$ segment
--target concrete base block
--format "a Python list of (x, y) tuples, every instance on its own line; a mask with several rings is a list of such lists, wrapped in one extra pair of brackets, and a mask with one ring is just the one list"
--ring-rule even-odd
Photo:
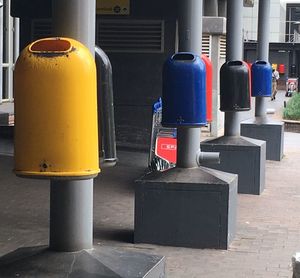
[(35, 247), (21, 248), (0, 258), (0, 277), (24, 277), (28, 278), (45, 277), (65, 277), (80, 278), (85, 277), (96, 278), (113, 278), (117, 277), (132, 278), (145, 277), (150, 278), (165, 277), (165, 259), (161, 256), (151, 255), (102, 246), (95, 249), (88, 250), (84, 250), (77, 252), (55, 252), (51, 251), (45, 246)]
[(235, 234), (236, 226), (237, 184), (237, 176), (207, 168), (201, 167), (199, 168), (174, 168), (164, 172), (155, 172), (148, 174), (136, 181), (135, 194), (135, 222), (134, 241), (137, 243), (147, 243), (172, 246), (176, 246), (196, 248), (204, 248), (227, 249)]
[(211, 140), (201, 142), (201, 150), (205, 152), (219, 152), (221, 163), (219, 164), (210, 164), (204, 165), (218, 170), (238, 174), (238, 193), (251, 194), (259, 195), (264, 190), (265, 184), (265, 172), (266, 150), (266, 145), (265, 141), (258, 140), (244, 137), (234, 136), (224, 136)]
[(241, 135), (252, 138), (261, 140), (266, 141), (266, 160), (272, 160), (279, 161), (283, 158), (284, 138), (284, 122), (277, 122), (269, 120), (267, 117), (256, 117), (256, 118), (245, 121), (241, 123)]

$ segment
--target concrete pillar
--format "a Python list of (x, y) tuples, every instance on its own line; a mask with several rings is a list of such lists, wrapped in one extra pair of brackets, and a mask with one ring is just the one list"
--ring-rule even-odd
[[(69, 252), (92, 248), (93, 238), (93, 179), (83, 180), (51, 180), (51, 187), (50, 210), (50, 247), (52, 250)], [(95, 19), (96, 13), (95, 0), (53, 0), (53, 13), (54, 35), (69, 37), (79, 41), (89, 48), (93, 55), (95, 52)]]
[[(259, 1), (258, 24), (258, 29), (257, 52), (257, 59), (259, 60), (268, 61), (269, 59), (269, 42), (270, 20), (270, 0), (261, 0)], [(266, 101), (267, 101), (265, 97), (256, 97), (255, 100), (255, 116), (257, 117), (261, 117), (266, 116)]]
[[(238, 60), (242, 60), (243, 56), (242, 26), (242, 21), (243, 1), (229, 0), (227, 2), (227, 27), (226, 25), (227, 34), (226, 57), (226, 61)], [(225, 126), (224, 130), (225, 136), (240, 136), (240, 121), (238, 112), (225, 112)]]

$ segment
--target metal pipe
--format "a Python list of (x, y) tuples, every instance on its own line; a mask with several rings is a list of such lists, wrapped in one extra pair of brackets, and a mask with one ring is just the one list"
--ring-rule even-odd
[[(269, 61), (269, 40), (270, 20), (269, 21), (270, 14), (270, 0), (261, 0), (259, 1), (258, 24), (258, 29), (257, 52), (257, 60)], [(262, 117), (266, 116), (266, 109), (267, 105), (266, 103), (267, 101), (265, 97), (256, 97), (255, 100), (255, 116), (258, 117)]]
[(226, 28), (227, 33), (226, 38), (227, 42), (226, 43), (226, 61), (238, 60), (242, 60), (243, 56), (242, 50), (243, 48), (242, 33), (242, 29), (243, 23), (242, 25), (243, 5), (243, 1), (231, 0), (227, 0), (227, 24)]
[[(202, 16), (203, 0), (185, 0), (183, 1), (179, 1), (178, 23), (179, 37), (179, 51), (184, 52), (192, 52), (200, 56), (202, 52)], [(197, 167), (196, 154), (200, 147), (201, 130), (200, 127), (178, 127), (177, 132), (177, 167), (186, 168)]]
[(3, 91), (4, 88), (3, 83), (3, 48), (3, 37), (4, 39), (3, 32), (3, 25), (4, 21), (3, 12), (3, 0), (0, 0), (0, 54), (1, 52), (0, 59), (0, 86), (1, 90), (0, 97), (0, 103), (2, 103), (3, 95), (4, 92)]
[(54, 35), (57, 36), (65, 36), (70, 37), (79, 41), (88, 47), (92, 54), (94, 55), (95, 47), (95, 25), (96, 5), (95, 0), (53, 0), (52, 4)]
[(240, 121), (241, 123), (240, 114), (241, 112), (225, 112), (225, 118), (224, 135), (227, 136), (239, 136), (240, 134)]
[(192, 52), (200, 56), (202, 51), (202, 10), (203, 0), (180, 0), (179, 3), (178, 21), (179, 23), (178, 27), (179, 33), (179, 52)]
[(255, 117), (265, 117), (266, 115), (267, 105), (267, 101), (266, 97), (256, 97), (255, 100)]
[[(227, 24), (226, 28), (227, 33), (226, 56), (226, 61), (238, 60), (242, 60), (243, 56), (242, 50), (243, 48), (242, 33), (242, 19), (243, 5), (243, 1), (231, 0), (227, 0)], [(238, 112), (225, 112), (225, 123), (224, 132), (225, 136), (240, 136), (240, 118)]]
[(102, 107), (99, 107), (98, 112), (98, 120), (101, 115), (101, 123), (100, 127), (101, 133), (99, 131), (99, 139), (101, 135), (103, 140), (102, 144), (104, 153), (104, 160), (108, 162), (114, 162), (117, 160), (116, 147), (115, 127), (114, 116), (113, 86), (112, 77), (112, 67), (110, 61), (108, 57), (105, 53), (100, 47), (96, 46), (95, 49), (95, 57), (97, 69), (97, 86), (98, 104)]
[[(50, 248), (57, 251), (77, 251), (92, 248), (93, 236), (92, 230), (93, 224), (93, 178), (86, 180), (61, 180), (59, 181), (51, 180), (50, 220)], [(85, 45), (91, 52), (94, 56), (95, 50), (95, 28), (96, 6), (95, 0), (52, 0), (52, 11), (54, 31), (54, 36), (63, 36), (70, 37), (79, 41)]]
[(92, 178), (87, 180), (51, 180), (50, 187), (50, 241), (49, 245), (50, 249), (55, 251), (70, 252), (79, 250), (92, 248), (93, 230), (93, 182)]
[(201, 166), (202, 163), (215, 164), (219, 164), (220, 162), (220, 153), (216, 152), (201, 152), (199, 148), (199, 151), (197, 152), (196, 159), (198, 166)]
[(221, 17), (226, 17), (227, 11), (227, 0), (218, 0), (218, 16)]
[(15, 63), (19, 55), (20, 41), (20, 22), (19, 18), (14, 18), (14, 43), (13, 62)]
[(259, 2), (258, 23), (258, 30), (257, 51), (257, 60), (269, 61), (269, 40), (270, 22), (269, 17), (270, 19), (270, 0), (260, 0)]
[(177, 127), (177, 167), (182, 168), (189, 168), (198, 167), (198, 162), (197, 164), (196, 156), (200, 149), (200, 145), (201, 131), (200, 127), (194, 128)]
[(217, 17), (218, 15), (218, 0), (205, 0), (204, 3), (204, 16), (208, 16)]

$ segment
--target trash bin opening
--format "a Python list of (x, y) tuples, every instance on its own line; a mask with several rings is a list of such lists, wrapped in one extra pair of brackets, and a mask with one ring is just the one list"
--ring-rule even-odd
[(65, 39), (57, 38), (47, 38), (49, 39), (45, 39), (39, 40), (31, 44), (29, 48), (29, 51), (33, 53), (65, 53), (71, 51), (72, 47), (71, 42)]
[(268, 63), (265, 61), (260, 60), (255, 62), (257, 64), (267, 65), (266, 64)]
[(229, 60), (228, 65), (233, 66), (239, 66), (243, 65), (243, 62), (241, 61), (235, 60), (237, 61), (230, 61)]
[(193, 54), (189, 53), (180, 53), (173, 55), (172, 59), (174, 60), (185, 61), (191, 61), (195, 59), (195, 56)]

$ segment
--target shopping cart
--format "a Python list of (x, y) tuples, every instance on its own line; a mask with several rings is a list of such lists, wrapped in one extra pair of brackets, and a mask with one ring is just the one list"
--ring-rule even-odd
[(150, 149), (148, 161), (148, 166), (151, 171), (163, 171), (167, 170), (176, 166), (177, 138), (176, 140), (177, 132), (176, 128), (170, 128), (161, 126), (162, 116), (162, 101), (160, 97), (157, 102), (153, 106), (153, 114), (152, 123), (151, 140)]

